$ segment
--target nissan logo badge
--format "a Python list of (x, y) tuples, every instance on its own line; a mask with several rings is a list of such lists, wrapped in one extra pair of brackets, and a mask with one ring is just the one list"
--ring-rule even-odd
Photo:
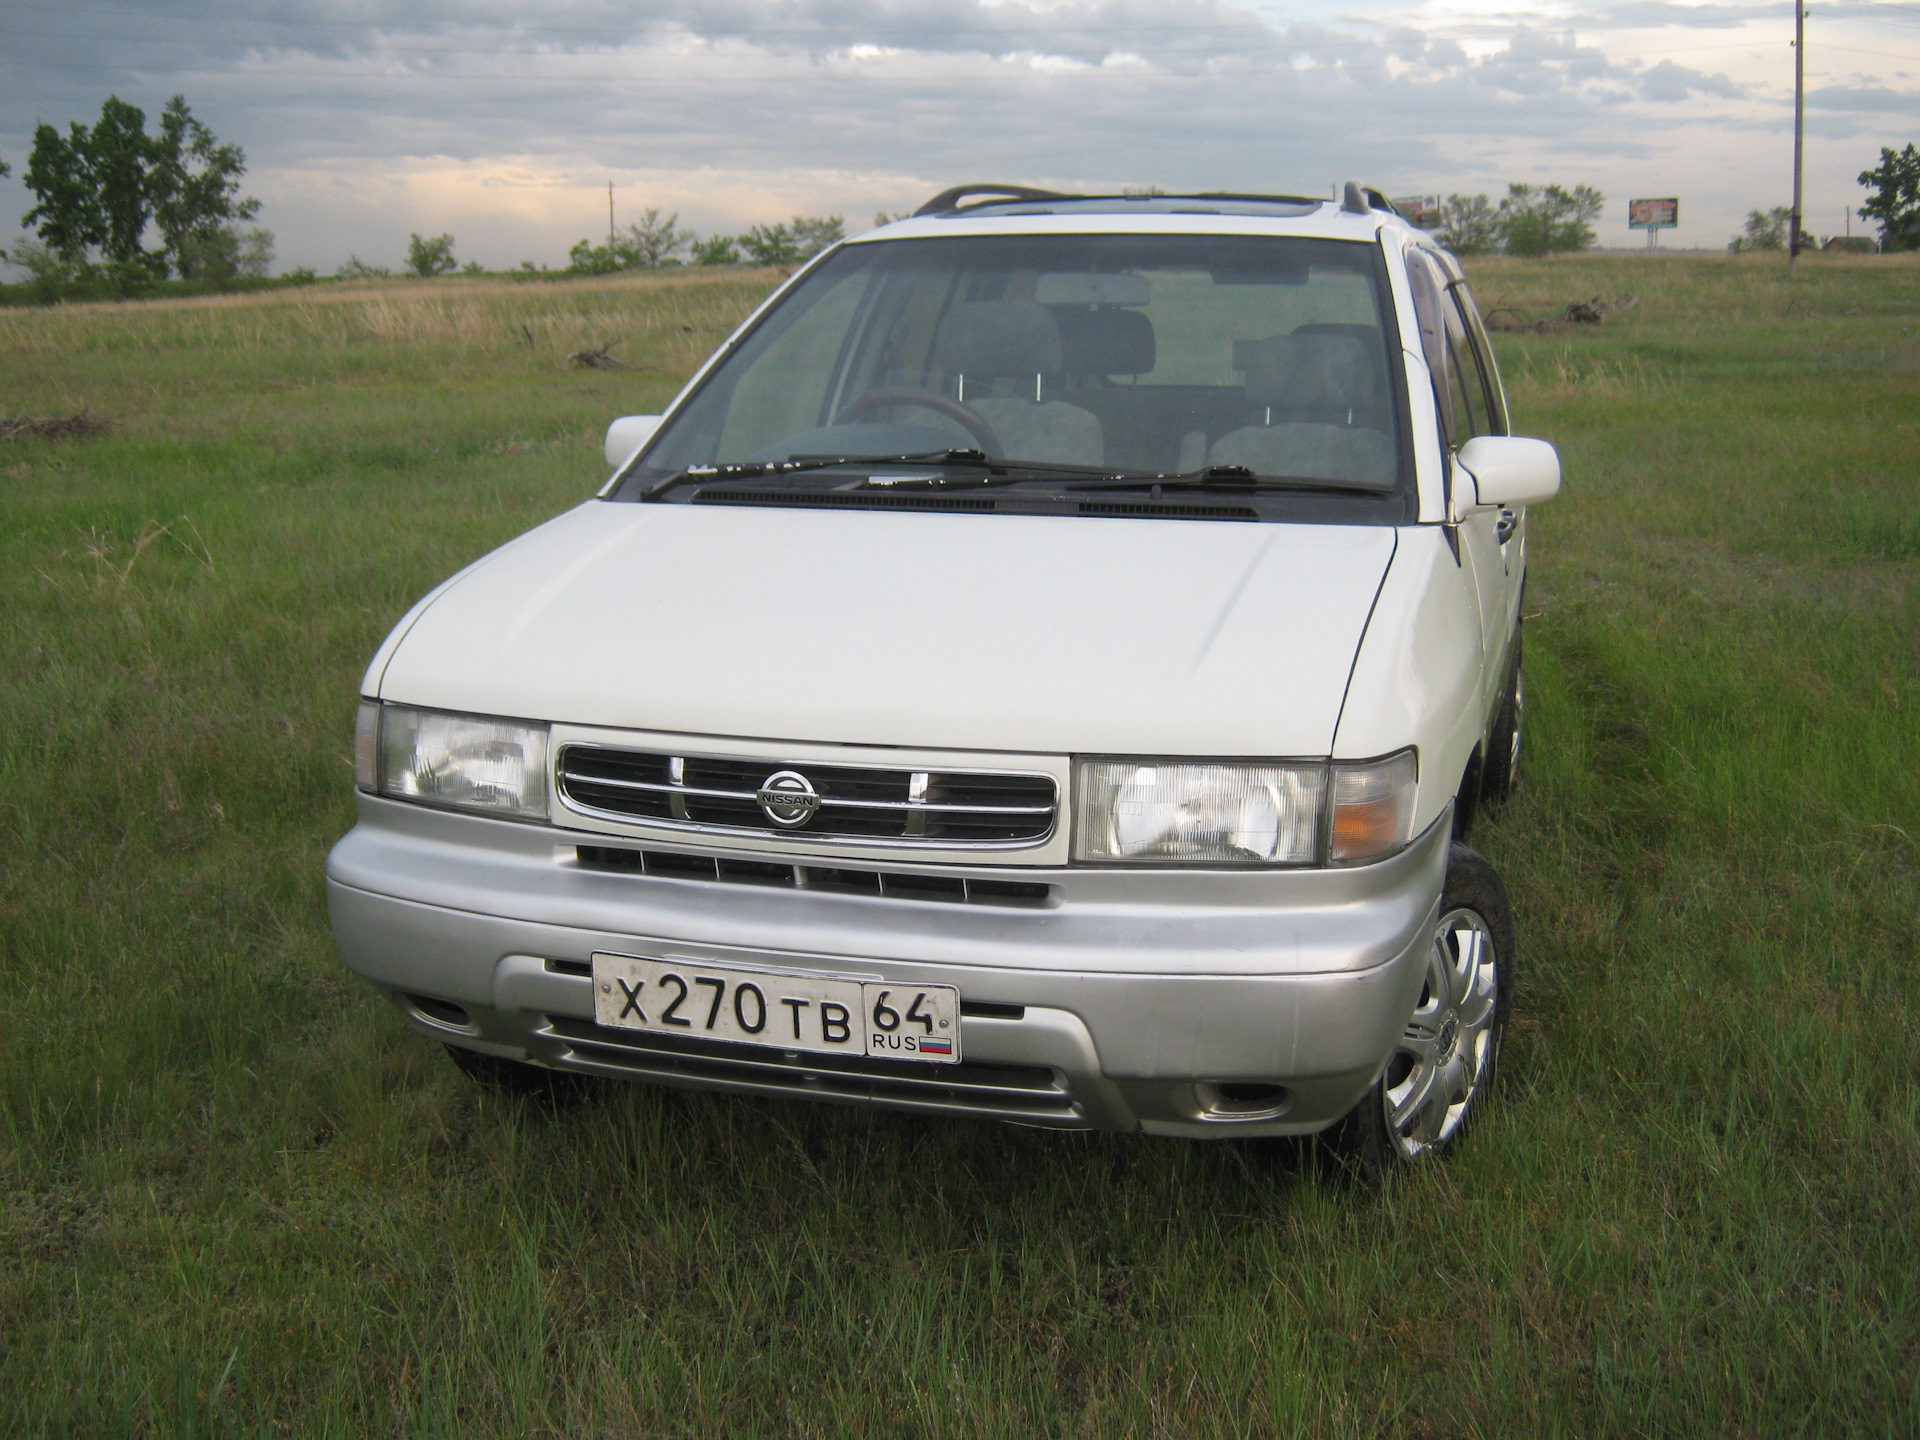
[(769, 775), (757, 792), (756, 799), (763, 812), (777, 825), (790, 828), (802, 825), (811, 819), (819, 809), (820, 797), (806, 777), (794, 771), (785, 770)]

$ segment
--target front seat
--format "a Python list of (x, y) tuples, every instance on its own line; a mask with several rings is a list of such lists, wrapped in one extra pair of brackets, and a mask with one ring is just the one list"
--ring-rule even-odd
[(1385, 487), (1394, 483), (1398, 462), (1396, 446), (1388, 434), (1366, 423), (1389, 411), (1379, 367), (1371, 363), (1366, 344), (1350, 333), (1302, 330), (1256, 342), (1248, 358), (1244, 394), (1256, 422), (1222, 436), (1209, 451), (1208, 464), (1245, 466), (1257, 475), (1354, 482)]
[(1046, 308), (1029, 300), (962, 303), (944, 317), (935, 336), (935, 361), (954, 381), (956, 398), (987, 422), (1001, 442), (1001, 458), (1099, 466), (1104, 461), (1104, 443), (1100, 422), (1089, 410), (1045, 397), (1048, 385), (1059, 385), (1063, 370), (1062, 340), (1056, 320)]

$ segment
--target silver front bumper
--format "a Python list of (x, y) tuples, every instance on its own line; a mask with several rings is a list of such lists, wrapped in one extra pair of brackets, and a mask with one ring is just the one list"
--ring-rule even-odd
[[(1373, 1081), (1417, 998), (1445, 871), (1449, 816), (1392, 860), (1346, 871), (1151, 871), (867, 865), (874, 869), (1046, 883), (1052, 898), (1031, 907), (957, 903), (606, 872), (581, 865), (574, 846), (604, 844), (604, 836), (473, 818), (362, 796), (359, 823), (329, 854), (328, 889), (335, 938), (348, 966), (393, 996), (418, 1029), (460, 1046), (564, 1069), (747, 1093), (797, 1095), (1043, 1125), (1214, 1137), (1315, 1132), (1343, 1115)], [(595, 1027), (588, 961), (593, 952), (660, 953), (713, 963), (857, 972), (879, 979), (954, 985), (962, 996), (962, 1064), (824, 1059), (753, 1047), (668, 1041)], [(1246, 1099), (1250, 1084), (1285, 1088), (1285, 1096)]]

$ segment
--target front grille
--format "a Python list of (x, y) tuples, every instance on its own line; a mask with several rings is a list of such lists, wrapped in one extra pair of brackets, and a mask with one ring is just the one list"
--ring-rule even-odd
[(714, 1082), (764, 1092), (819, 1098), (857, 1099), (904, 1106), (1010, 1118), (1072, 1120), (1076, 1113), (1064, 1079), (1049, 1067), (965, 1061), (953, 1064), (782, 1051), (775, 1048), (603, 1027), (587, 1020), (549, 1015), (548, 1029), (568, 1044), (574, 1060), (641, 1078)]
[[(558, 758), (560, 794), (577, 809), (603, 815), (714, 831), (947, 846), (1030, 844), (1044, 840), (1054, 832), (1058, 803), (1055, 779), (1046, 775), (911, 770), (841, 765), (787, 765), (761, 760), (686, 756), (577, 744), (563, 747)], [(785, 794), (818, 806), (794, 824), (778, 824), (760, 802), (761, 789), (784, 774)]]
[(882, 896), (896, 899), (1027, 907), (1044, 906), (1051, 900), (1051, 887), (1047, 883), (822, 867), (607, 846), (576, 846), (577, 862), (586, 868), (617, 873)]

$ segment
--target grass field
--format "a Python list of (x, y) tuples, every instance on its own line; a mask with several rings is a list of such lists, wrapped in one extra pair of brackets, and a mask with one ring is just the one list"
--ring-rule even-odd
[[(1368, 1194), (1323, 1173), (1299, 1149), (1054, 1134), (617, 1087), (556, 1113), (480, 1093), (338, 965), (323, 912), (322, 856), (351, 822), (349, 731), (360, 668), (403, 608), (457, 565), (591, 492), (610, 415), (657, 408), (769, 283), (755, 274), (532, 287), (457, 281), (0, 314), (0, 417), (91, 410), (113, 422), (103, 439), (0, 444), (0, 1435), (890, 1436), (1910, 1436), (1920, 1432), (1920, 540), (1920, 267), (1910, 258), (1810, 259), (1790, 284), (1778, 260), (1587, 258), (1478, 265), (1480, 301), (1543, 318), (1573, 299), (1639, 297), (1601, 327), (1498, 337), (1518, 424), (1562, 447), (1567, 489), (1536, 516), (1528, 613), (1531, 770), (1521, 798), (1475, 837), (1508, 877), (1520, 921), (1519, 1014), (1501, 1094), (1458, 1155)], [(632, 371), (573, 371), (564, 356), (610, 341)]]

